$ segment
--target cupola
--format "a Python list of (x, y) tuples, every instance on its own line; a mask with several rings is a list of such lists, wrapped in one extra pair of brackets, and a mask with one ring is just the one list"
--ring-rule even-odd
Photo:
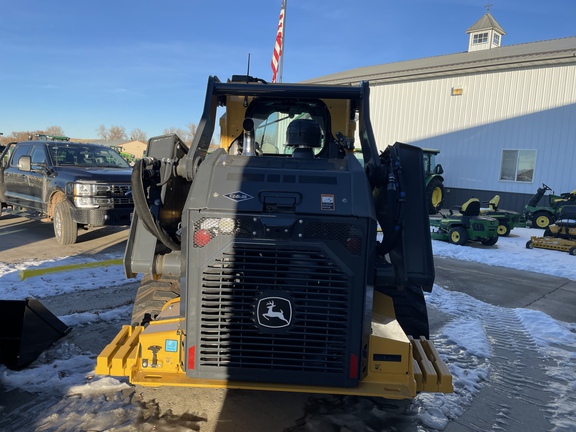
[(465, 32), (469, 34), (469, 43), (468, 52), (496, 48), (501, 46), (502, 38), (506, 33), (490, 13), (491, 3), (486, 5), (487, 13), (482, 17)]

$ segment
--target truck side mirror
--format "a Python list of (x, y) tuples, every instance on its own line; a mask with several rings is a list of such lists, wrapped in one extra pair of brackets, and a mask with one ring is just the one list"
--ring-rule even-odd
[(18, 161), (18, 169), (22, 171), (29, 172), (31, 171), (31, 156), (21, 156)]
[(439, 164), (438, 163), (434, 169), (435, 174), (439, 174), (439, 175), (443, 174), (444, 170), (443, 172), (443, 167)]

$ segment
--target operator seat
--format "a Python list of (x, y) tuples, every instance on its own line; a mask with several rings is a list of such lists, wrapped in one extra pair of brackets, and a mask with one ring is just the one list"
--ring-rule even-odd
[(295, 119), (288, 125), (286, 135), (286, 146), (293, 147), (294, 149), (291, 157), (298, 158), (314, 158), (314, 148), (318, 148), (322, 146), (322, 132), (319, 124), (315, 121), (311, 119)]
[(464, 216), (479, 216), (480, 212), (480, 203), (479, 199), (475, 198), (471, 198), (462, 205), (460, 209), (460, 213)]
[(488, 212), (494, 212), (498, 210), (499, 200), (500, 202), (500, 197), (499, 195), (495, 195), (488, 203), (488, 208), (482, 208), (480, 212), (482, 214), (484, 214)]
[(489, 205), (490, 210), (495, 211), (498, 209), (499, 201), (500, 201), (500, 197), (499, 195), (495, 195), (493, 199), (489, 201), (488, 205)]

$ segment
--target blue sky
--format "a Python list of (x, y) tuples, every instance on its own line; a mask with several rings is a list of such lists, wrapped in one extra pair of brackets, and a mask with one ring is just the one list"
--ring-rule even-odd
[[(98, 125), (125, 127), (127, 133), (138, 127), (152, 137), (171, 127), (183, 128), (199, 121), (208, 75), (217, 75), (222, 81), (234, 74), (246, 74), (248, 54), (251, 58), (250, 74), (267, 80), (271, 79), (270, 63), (282, 0), (98, 0), (17, 0), (0, 0), (0, 131), (7, 135), (15, 131), (36, 130), (59, 125), (68, 136), (96, 139)], [(488, 0), (288, 0), (283, 82), (295, 82), (353, 68), (467, 51), (467, 29), (483, 16)], [(504, 46), (565, 37), (576, 36), (576, 0), (492, 0), (491, 13), (507, 33), (502, 42)]]

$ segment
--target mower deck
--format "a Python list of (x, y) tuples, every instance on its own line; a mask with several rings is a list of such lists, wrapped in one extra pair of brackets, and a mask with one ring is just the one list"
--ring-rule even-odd
[(576, 255), (576, 239), (566, 239), (554, 237), (540, 237), (532, 236), (530, 240), (526, 243), (526, 248), (530, 249), (535, 248), (540, 248), (552, 250), (556, 250), (560, 251), (567, 252), (571, 255)]

